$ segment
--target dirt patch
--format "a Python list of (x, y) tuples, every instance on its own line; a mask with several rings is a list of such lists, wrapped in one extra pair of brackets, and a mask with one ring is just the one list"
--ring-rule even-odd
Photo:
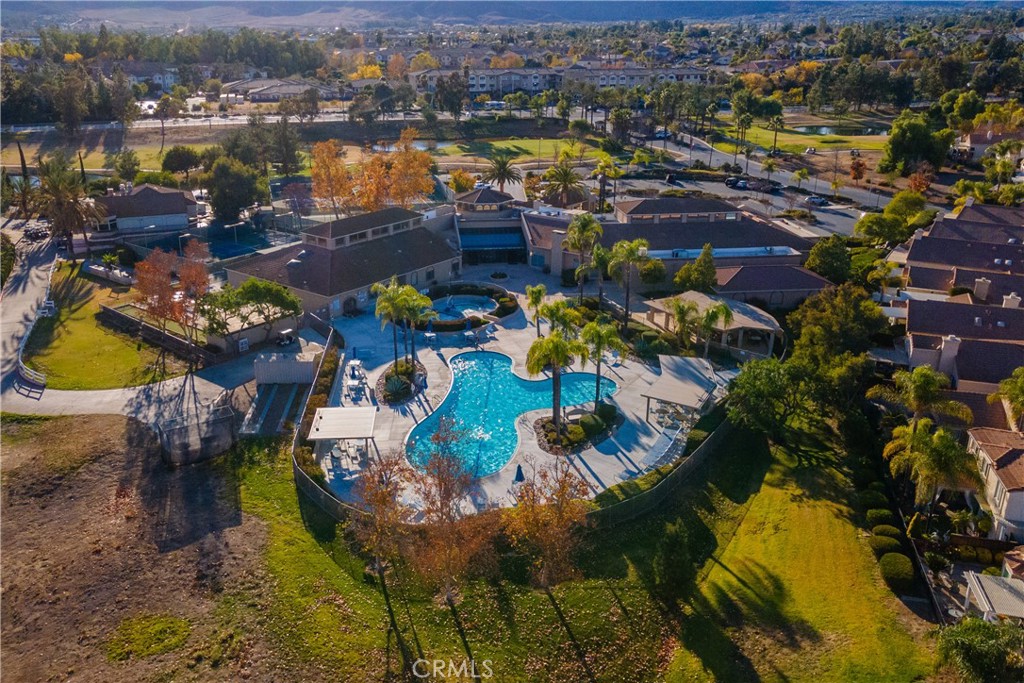
[[(117, 416), (87, 416), (19, 423), (6, 420), (3, 428), (2, 647), (5, 680), (44, 681), (138, 681), (162, 678), (180, 680), (303, 680), (301, 673), (280, 671), (261, 632), (258, 615), (268, 602), (267, 578), (263, 573), (266, 532), (260, 519), (240, 514), (237, 489), (225, 468), (214, 463), (172, 470), (163, 465), (153, 433), (137, 421)], [(151, 613), (186, 619), (191, 629), (185, 644), (171, 652), (119, 663), (108, 660), (106, 647), (112, 633), (127, 619)], [(211, 658), (210, 652), (229, 654)]]

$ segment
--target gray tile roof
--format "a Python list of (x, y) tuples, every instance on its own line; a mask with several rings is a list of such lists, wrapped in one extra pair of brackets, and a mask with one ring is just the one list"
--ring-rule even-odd
[(381, 210), (357, 215), (317, 225), (303, 230), (304, 233), (320, 237), (336, 238), (353, 234), (371, 229), (421, 217), (419, 213), (399, 207), (389, 207)]
[[(907, 263), (912, 266), (917, 265), (930, 265), (955, 266), (976, 270), (1024, 274), (1024, 244), (996, 244), (932, 237), (924, 237), (913, 241), (907, 254)], [(1007, 259), (1011, 262), (1008, 266)]]

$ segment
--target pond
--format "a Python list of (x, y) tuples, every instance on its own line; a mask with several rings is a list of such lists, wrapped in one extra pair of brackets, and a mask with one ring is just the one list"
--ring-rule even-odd
[(853, 125), (847, 126), (835, 125), (811, 126), (794, 126), (792, 130), (802, 133), (818, 135), (864, 136), (879, 135), (888, 135), (890, 128), (879, 126), (863, 126)]
[[(455, 144), (455, 142), (443, 140), (416, 140), (411, 144), (415, 149), (423, 151), (432, 151), (437, 149)], [(376, 152), (384, 151), (393, 152), (397, 150), (394, 144), (389, 143), (387, 144), (374, 144), (371, 149)]]

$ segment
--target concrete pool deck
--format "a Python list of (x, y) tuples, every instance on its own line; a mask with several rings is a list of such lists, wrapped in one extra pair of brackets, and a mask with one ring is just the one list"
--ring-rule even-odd
[[(511, 489), (518, 464), (527, 472), (549, 466), (564, 457), (586, 482), (592, 496), (634, 475), (643, 468), (641, 462), (662, 435), (662, 428), (645, 418), (648, 401), (642, 395), (660, 375), (659, 369), (636, 359), (614, 361), (608, 356), (602, 364), (602, 376), (614, 380), (619, 389), (608, 399), (624, 414), (625, 422), (608, 438), (596, 446), (570, 456), (554, 456), (540, 449), (531, 424), (551, 410), (529, 411), (516, 419), (519, 446), (511, 460), (499, 472), (476, 479), (472, 499), (477, 508), (512, 505)], [(513, 358), (513, 372), (526, 379), (544, 379), (550, 374), (529, 377), (524, 368), (526, 355), (537, 334), (525, 311), (525, 285), (543, 282), (548, 286), (550, 300), (572, 295), (574, 290), (563, 290), (554, 278), (527, 267), (499, 265), (469, 267), (464, 274), (465, 281), (489, 281), (489, 273), (498, 268), (511, 276), (500, 283), (516, 296), (522, 309), (494, 325), (492, 335), (480, 328), (478, 345), (471, 344), (462, 332), (437, 335), (436, 344), (428, 348), (421, 333), (416, 334), (417, 357), (429, 373), (427, 389), (408, 403), (394, 407), (376, 404), (365, 392), (352, 398), (336, 388), (329, 405), (379, 405), (373, 436), (380, 451), (402, 449), (411, 429), (441, 404), (453, 380), (449, 362), (457, 354), (476, 349), (503, 353)], [(369, 387), (374, 387), (381, 374), (393, 360), (392, 331), (383, 328), (370, 310), (356, 317), (334, 319), (333, 324), (346, 341), (341, 367), (357, 357), (362, 363)], [(352, 498), (353, 479), (343, 479), (329, 456), (319, 458), (331, 489), (344, 500)], [(594, 363), (569, 371), (594, 372)], [(568, 409), (570, 416), (593, 403)], [(541, 323), (542, 334), (548, 331), (546, 323)], [(400, 335), (399, 354), (403, 353)]]

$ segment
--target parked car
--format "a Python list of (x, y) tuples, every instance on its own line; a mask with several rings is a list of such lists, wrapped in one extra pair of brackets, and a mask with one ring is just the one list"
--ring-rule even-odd
[(813, 155), (817, 153), (815, 147), (809, 147), (805, 149), (805, 154), (809, 155)]
[(664, 129), (656, 131), (654, 135), (655, 139), (661, 140), (666, 139), (670, 137), (670, 132)]
[(736, 177), (727, 177), (725, 180), (725, 185), (728, 187), (735, 187), (739, 183), (740, 179)]
[(744, 190), (748, 188), (748, 182), (745, 180), (740, 179), (736, 184), (735, 187), (737, 189)]
[(857, 149), (853, 149), (849, 150), (850, 157), (860, 157), (861, 155), (860, 151)]
[(814, 206), (827, 206), (829, 202), (825, 198), (814, 195), (806, 197), (805, 202)]
[(280, 332), (276, 344), (281, 347), (288, 346), (295, 343), (294, 330), (290, 329), (287, 329)]

